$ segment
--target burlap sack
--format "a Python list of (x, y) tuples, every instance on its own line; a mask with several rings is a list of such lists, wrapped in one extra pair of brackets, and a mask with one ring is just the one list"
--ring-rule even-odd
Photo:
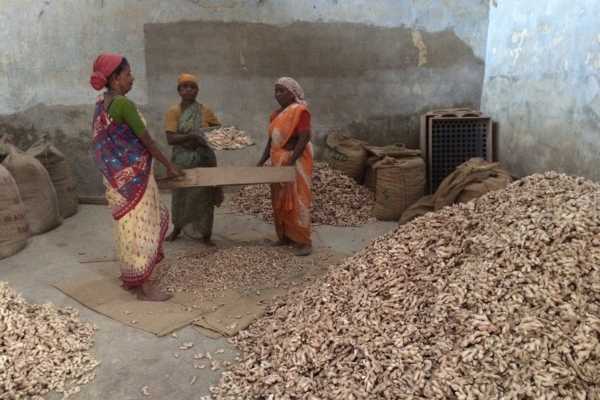
[(32, 233), (37, 234), (51, 230), (61, 224), (62, 220), (58, 206), (58, 201), (55, 190), (51, 181), (48, 173), (42, 164), (33, 157), (20, 151), (15, 146), (8, 144), (8, 155), (4, 160), (2, 164), (11, 174), (17, 184), (21, 198), (25, 206), (26, 218)]
[(502, 189), (512, 182), (512, 178), (510, 174), (497, 163), (491, 163), (478, 158), (473, 158), (462, 164), (452, 173), (444, 179), (436, 191), (434, 195), (424, 197), (404, 212), (398, 223), (403, 224), (417, 217), (425, 214), (431, 211), (436, 211), (444, 207), (457, 203), (462, 203), (473, 200), (490, 191)]
[(363, 184), (372, 191), (376, 191), (377, 171), (374, 167), (376, 163), (386, 157), (399, 158), (415, 157), (420, 155), (420, 150), (409, 149), (403, 144), (392, 144), (394, 145), (382, 146), (363, 146), (367, 152), (367, 159), (364, 176)]
[(0, 165), (0, 259), (13, 255), (23, 249), (27, 244), (28, 239), (30, 235), (29, 228), (25, 214), (25, 207), (19, 194), (18, 188), (13, 178), (7, 169)]
[(401, 143), (394, 144), (385, 146), (364, 146), (365, 150), (367, 151), (368, 157), (376, 156), (382, 159), (385, 157), (399, 158), (416, 157), (421, 155), (421, 151), (417, 149), (408, 149), (405, 145)]
[(398, 159), (386, 157), (374, 165), (377, 175), (376, 194), (374, 215), (377, 219), (387, 221), (393, 220), (397, 221), (405, 210), (420, 199), (424, 194), (426, 175), (425, 164), (422, 158), (418, 157), (410, 157)]
[(367, 159), (366, 165), (363, 182), (363, 185), (367, 187), (371, 191), (375, 192), (376, 188), (377, 178), (377, 173), (374, 165), (382, 159), (377, 156), (372, 156)]
[(353, 178), (358, 182), (362, 182), (367, 159), (367, 153), (364, 147), (365, 142), (359, 140), (339, 133), (333, 133), (328, 135), (324, 152), (324, 158), (332, 168), (336, 169)]
[(0, 164), (8, 154), (8, 149), (6, 145), (2, 140), (4, 138), (0, 138)]
[(78, 207), (78, 196), (76, 184), (74, 176), (70, 166), (64, 155), (50, 142), (48, 137), (44, 137), (30, 147), (27, 153), (41, 162), (48, 172), (55, 188), (59, 204), (60, 213), (63, 218), (67, 218), (77, 213)]
[(489, 192), (502, 189), (509, 185), (512, 181), (511, 176), (507, 173), (499, 172), (497, 176), (492, 176), (480, 182), (475, 182), (468, 185), (461, 192), (457, 199), (457, 203), (465, 203), (480, 197)]
[[(444, 179), (433, 196), (434, 206), (435, 210), (451, 205), (457, 202), (463, 191), (470, 185), (483, 182), (489, 178), (502, 177), (494, 185), (500, 185), (498, 188), (504, 187), (509, 184), (512, 180), (509, 173), (500, 166), (499, 163), (492, 163), (479, 158), (472, 158), (456, 168), (456, 170)], [(482, 188), (472, 188), (467, 198), (473, 199), (477, 192), (481, 193), (477, 197), (483, 195)]]

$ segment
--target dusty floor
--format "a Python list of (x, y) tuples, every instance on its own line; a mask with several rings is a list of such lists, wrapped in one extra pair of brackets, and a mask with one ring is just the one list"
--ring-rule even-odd
[[(214, 352), (219, 349), (226, 349), (221, 359), (230, 360), (236, 356), (234, 349), (225, 339), (211, 339), (202, 335), (195, 328), (187, 327), (177, 332), (177, 338), (170, 336), (160, 338), (153, 335), (121, 324), (89, 310), (54, 288), (51, 284), (89, 272), (91, 278), (96, 273), (92, 265), (79, 263), (80, 252), (90, 256), (109, 256), (113, 254), (112, 225), (109, 210), (103, 206), (82, 206), (78, 214), (53, 231), (33, 238), (26, 249), (14, 256), (0, 261), (0, 280), (6, 281), (29, 301), (38, 303), (51, 302), (59, 306), (70, 306), (79, 310), (83, 320), (92, 321), (97, 327), (95, 353), (101, 364), (97, 371), (97, 378), (92, 384), (82, 387), (81, 393), (72, 398), (79, 399), (190, 399), (208, 395), (208, 389), (218, 381), (219, 371), (193, 369), (192, 355), (196, 352)], [(395, 227), (396, 223), (376, 223), (357, 228), (315, 227), (315, 247), (327, 246), (340, 253), (351, 254), (366, 245), (370, 240)], [(260, 239), (275, 239), (272, 227), (253, 217), (240, 216), (226, 210), (218, 210), (215, 222), (215, 242), (219, 243)], [(171, 252), (202, 245), (189, 239), (166, 245), (167, 258)], [(188, 352), (177, 359), (172, 355), (182, 342), (194, 342), (194, 352)], [(142, 386), (148, 386), (150, 393), (148, 398), (141, 393)], [(50, 395), (48, 399), (59, 399), (59, 395)], [(198, 377), (194, 384), (190, 384), (194, 376)]]

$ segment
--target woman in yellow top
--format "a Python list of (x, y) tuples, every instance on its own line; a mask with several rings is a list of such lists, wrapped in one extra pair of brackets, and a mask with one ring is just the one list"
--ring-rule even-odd
[[(165, 118), (165, 128), (168, 143), (173, 146), (172, 161), (177, 167), (184, 169), (203, 167), (217, 167), (216, 155), (208, 143), (205, 133), (210, 130), (221, 126), (220, 121), (210, 109), (196, 101), (198, 90), (198, 79), (192, 74), (181, 74), (177, 83), (177, 89), (181, 99), (180, 103), (172, 106), (167, 112)], [(205, 244), (214, 245), (211, 240), (214, 217), (214, 205), (219, 206), (223, 200), (223, 194), (221, 188), (203, 187), (177, 189), (173, 192), (171, 211), (174, 229), (166, 240), (171, 241), (175, 240), (186, 225), (192, 224), (194, 231), (200, 233)]]

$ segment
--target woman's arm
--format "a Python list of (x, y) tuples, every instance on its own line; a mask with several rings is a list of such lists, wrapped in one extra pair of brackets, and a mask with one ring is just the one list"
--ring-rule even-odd
[(271, 138), (269, 138), (264, 150), (264, 151), (257, 165), (258, 166), (260, 167), (264, 165), (264, 163), (268, 160), (270, 156), (271, 142)]
[(222, 126), (220, 125), (214, 125), (212, 126), (200, 128), (196, 130), (193, 132), (193, 136), (196, 136), (202, 143), (206, 143), (207, 138), (205, 136), (207, 133), (220, 128)]
[(183, 176), (185, 174), (169, 160), (164, 155), (157, 146), (155, 142), (150, 135), (147, 130), (143, 130), (145, 131), (137, 136), (154, 158), (155, 158), (165, 166), (167, 170), (167, 177)]
[(179, 134), (172, 132), (166, 132), (166, 136), (168, 144), (171, 145), (180, 145), (184, 144), (192, 139), (192, 135)]
[(172, 132), (167, 131), (166, 133), (167, 141), (169, 145), (180, 145), (184, 146), (189, 145), (199, 145), (196, 136), (189, 134), (180, 134)]
[(177, 105), (172, 107), (166, 112), (165, 117), (165, 128), (167, 143), (172, 146), (176, 145), (180, 145), (184, 147), (193, 148), (198, 146), (197, 140), (191, 135), (181, 134), (177, 133), (178, 127), (178, 123), (181, 113), (181, 106)]
[(287, 165), (294, 165), (297, 160), (303, 153), (307, 145), (310, 141), (311, 137), (311, 117), (309, 111), (304, 111), (301, 115), (297, 126), (296, 127), (296, 136), (293, 137), (291, 141), (288, 142), (289, 148), (286, 145), (286, 149), (292, 150), (292, 154), (290, 159)]
[(159, 149), (147, 130), (145, 122), (133, 102), (124, 96), (119, 96), (114, 98), (108, 109), (110, 114), (114, 103), (114, 114), (112, 117), (122, 121), (127, 124), (154, 158), (155, 158), (167, 168), (167, 177), (171, 177), (184, 176), (183, 172), (168, 160)]
[(310, 131), (302, 132), (298, 133), (298, 139), (296, 143), (290, 160), (288, 165), (294, 165), (297, 160), (302, 154), (304, 151), (306, 146), (310, 141), (311, 136)]

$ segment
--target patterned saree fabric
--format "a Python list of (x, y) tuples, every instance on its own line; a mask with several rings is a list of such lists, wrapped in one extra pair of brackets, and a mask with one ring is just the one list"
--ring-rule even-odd
[(103, 181), (106, 187), (106, 196), (116, 223), (117, 254), (121, 265), (121, 277), (125, 287), (135, 287), (141, 285), (152, 273), (156, 264), (162, 260), (163, 256), (162, 244), (168, 228), (169, 218), (167, 209), (160, 202), (158, 189), (152, 171), (152, 156), (127, 124), (115, 122), (105, 108), (102, 95), (97, 102), (93, 123), (92, 153), (96, 164), (103, 176)]

